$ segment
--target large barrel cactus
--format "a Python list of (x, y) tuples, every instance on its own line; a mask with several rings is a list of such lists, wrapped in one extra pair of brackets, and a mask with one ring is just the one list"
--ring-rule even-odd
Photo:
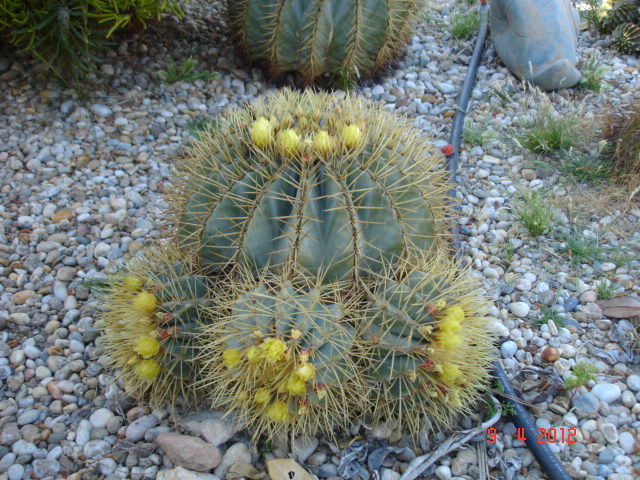
[(418, 8), (418, 0), (227, 0), (230, 34), (243, 53), (252, 61), (260, 63), (274, 76), (287, 72), (298, 72), (308, 84), (324, 74), (343, 77), (352, 77), (369, 74), (383, 66), (396, 56), (410, 35), (412, 20)]
[(304, 281), (296, 287), (283, 279), (277, 279), (266, 284), (250, 279), (246, 284), (235, 282), (229, 286), (229, 297), (218, 305), (218, 316), (224, 319), (205, 327), (203, 360), (204, 384), (215, 407), (225, 406), (237, 412), (245, 422), (253, 428), (255, 434), (292, 431), (311, 433), (319, 429), (329, 433), (335, 424), (346, 424), (363, 402), (363, 382), (355, 361), (359, 352), (354, 329), (346, 322), (355, 315), (357, 308), (353, 301), (340, 301), (337, 286), (319, 287)]
[(437, 427), (449, 426), (456, 414), (469, 411), (475, 399), (487, 384), (493, 339), (487, 329), (487, 313), (491, 302), (480, 291), (481, 285), (460, 268), (456, 262), (442, 255), (429, 259), (419, 259), (406, 266), (398, 280), (390, 276), (382, 276), (369, 294), (368, 321), (361, 323), (363, 345), (370, 349), (364, 367), (364, 372), (370, 384), (374, 419), (390, 423), (416, 436), (428, 418)]
[(249, 107), (229, 116), (215, 132), (204, 133), (194, 146), (194, 153), (177, 172), (181, 182), (173, 202), (178, 224), (178, 241), (183, 248), (198, 251), (201, 265), (211, 271), (232, 268), (238, 264), (246, 265), (258, 272), (265, 267), (286, 272), (294, 271), (324, 278), (327, 282), (356, 278), (381, 269), (383, 264), (407, 257), (414, 251), (429, 251), (446, 236), (444, 196), (447, 190), (444, 172), (417, 130), (381, 109), (350, 96), (338, 100), (330, 94), (284, 92), (267, 96)]
[[(117, 375), (130, 395), (147, 400), (156, 405), (174, 401), (178, 395), (192, 393), (194, 382), (200, 376), (195, 360), (197, 353), (196, 342), (201, 326), (208, 323), (210, 312), (204, 310), (211, 299), (210, 280), (195, 273), (192, 265), (182, 259), (183, 255), (171, 248), (162, 248), (131, 259), (120, 271), (110, 277), (102, 294), (104, 311), (98, 324), (103, 333), (101, 344), (108, 363), (115, 368)], [(196, 400), (192, 395), (184, 395), (185, 399)]]

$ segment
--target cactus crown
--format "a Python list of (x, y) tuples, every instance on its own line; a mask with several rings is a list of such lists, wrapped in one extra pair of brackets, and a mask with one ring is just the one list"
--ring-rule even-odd
[(184, 180), (172, 202), (178, 225), (178, 240), (184, 248), (197, 247), (202, 266), (215, 270), (247, 265), (257, 273), (266, 266), (281, 272), (323, 277), (325, 281), (350, 280), (380, 270), (382, 263), (404, 258), (412, 251), (430, 250), (435, 244), (437, 234), (447, 230), (439, 226), (444, 220), (445, 175), (418, 134), (379, 108), (370, 106), (351, 96), (338, 101), (334, 95), (285, 91), (262, 99), (243, 111), (231, 114), (217, 135), (206, 135), (194, 145), (195, 154), (181, 166), (177, 175)]
[(101, 346), (107, 357), (107, 362), (116, 368), (117, 375), (131, 395), (150, 400), (155, 406), (174, 402), (181, 393), (186, 400), (195, 400), (192, 386), (198, 375), (194, 362), (196, 355), (195, 341), (201, 325), (209, 322), (202, 307), (208, 304), (211, 293), (209, 279), (194, 273), (193, 266), (179, 260), (181, 256), (177, 250), (162, 248), (155, 251), (147, 251), (141, 256), (130, 259), (122, 270), (111, 276), (104, 297), (105, 312), (101, 315), (98, 325), (104, 332)]
[(306, 284), (300, 288), (279, 278), (266, 286), (260, 282), (249, 281), (244, 287), (237, 287), (221, 307), (227, 312), (222, 321), (205, 328), (206, 346), (204, 353), (207, 375), (202, 382), (212, 389), (211, 397), (214, 406), (229, 404), (230, 410), (236, 410), (246, 422), (253, 425), (257, 434), (265, 432), (270, 436), (276, 431), (309, 432), (318, 427), (330, 432), (333, 424), (346, 423), (360, 402), (354, 402), (351, 395), (363, 388), (354, 360), (358, 356), (354, 329), (344, 321), (355, 309), (353, 302), (336, 302), (340, 288)]

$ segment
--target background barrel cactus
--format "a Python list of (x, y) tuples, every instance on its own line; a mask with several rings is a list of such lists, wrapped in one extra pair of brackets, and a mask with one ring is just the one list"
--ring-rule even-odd
[(329, 94), (284, 92), (269, 95), (242, 111), (231, 114), (216, 132), (203, 133), (194, 146), (194, 154), (183, 163), (177, 174), (182, 181), (172, 202), (178, 223), (178, 241), (183, 248), (198, 251), (202, 266), (213, 271), (246, 264), (257, 272), (266, 267), (287, 272), (294, 271), (322, 277), (328, 282), (355, 278), (381, 269), (382, 264), (406, 257), (413, 251), (429, 251), (446, 236), (444, 197), (448, 188), (444, 172), (419, 133), (406, 123), (379, 108), (350, 96), (339, 100)]
[(487, 329), (487, 315), (491, 302), (481, 291), (481, 284), (461, 269), (456, 261), (449, 259), (443, 254), (429, 259), (422, 258), (406, 264), (399, 277), (382, 275), (369, 294), (368, 321), (361, 323), (364, 347), (371, 349), (363, 367), (370, 385), (374, 422), (388, 422), (401, 431), (406, 431), (416, 437), (428, 418), (435, 427), (449, 426), (451, 421), (457, 414), (469, 411), (478, 395), (487, 385), (492, 349), (492, 338)]
[(418, 0), (290, 0), (227, 0), (230, 31), (231, 36), (249, 60), (262, 64), (274, 76), (287, 72), (298, 72), (308, 84), (324, 74), (350, 78), (368, 74), (380, 68), (398, 55), (401, 48), (410, 36), (412, 20), (418, 8)]
[(107, 362), (114, 368), (129, 394), (157, 405), (175, 401), (179, 394), (189, 394), (184, 397), (193, 401), (193, 382), (198, 378), (198, 369), (195, 363), (197, 334), (202, 324), (208, 323), (204, 308), (211, 298), (210, 281), (205, 277), (195, 274), (193, 266), (182, 260), (178, 250), (163, 248), (129, 260), (122, 269), (110, 277), (102, 294), (104, 311), (98, 324), (103, 333), (101, 347), (106, 355)]
[(203, 369), (206, 373), (203, 381), (215, 408), (225, 406), (239, 413), (243, 421), (252, 427), (255, 435), (265, 433), (270, 436), (277, 432), (299, 432), (314, 433), (317, 429), (330, 433), (334, 425), (347, 423), (362, 402), (364, 387), (356, 363), (359, 352), (354, 329), (348, 322), (358, 310), (354, 302), (339, 300), (339, 287), (335, 285), (325, 287), (304, 282), (297, 287), (281, 278), (269, 282), (249, 280), (230, 284), (227, 300), (219, 303), (217, 315), (223, 319), (206, 327), (204, 336)]

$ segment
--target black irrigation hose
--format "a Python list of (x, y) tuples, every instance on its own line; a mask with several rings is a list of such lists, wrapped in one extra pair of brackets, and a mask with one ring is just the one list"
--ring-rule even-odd
[[(527, 445), (547, 476), (552, 480), (572, 480), (559, 460), (553, 453), (546, 443), (538, 443), (538, 434), (537, 429), (530, 416), (520, 402), (511, 400), (518, 398), (515, 391), (501, 365), (499, 360), (494, 360), (492, 373), (495, 378), (504, 388), (505, 400), (510, 402), (515, 412), (511, 417), (516, 427), (524, 430)], [(461, 137), (464, 126), (464, 122), (472, 89), (483, 50), (488, 27), (488, 0), (481, 0), (481, 15), (482, 19), (473, 53), (457, 104), (450, 136), (450, 144), (445, 146), (442, 150), (447, 159), (446, 168), (450, 180), (454, 181), (458, 166), (459, 150)], [(453, 236), (453, 246), (457, 256), (461, 255), (458, 227), (454, 227), (452, 232)], [(448, 192), (451, 197), (456, 198), (456, 191), (455, 187)]]

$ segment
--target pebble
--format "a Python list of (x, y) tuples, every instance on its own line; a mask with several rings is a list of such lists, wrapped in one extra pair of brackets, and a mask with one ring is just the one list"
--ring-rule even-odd
[(503, 358), (512, 358), (515, 354), (518, 348), (516, 343), (512, 341), (506, 341), (500, 346), (500, 350)]
[(127, 440), (133, 442), (143, 439), (146, 431), (156, 426), (160, 421), (153, 415), (144, 415), (136, 420), (127, 427), (125, 435)]
[(219, 477), (213, 474), (200, 472), (196, 472), (188, 470), (179, 466), (172, 469), (164, 470), (157, 474), (156, 480), (221, 480)]
[(293, 444), (292, 448), (293, 458), (303, 464), (314, 452), (318, 448), (319, 440), (315, 437), (304, 436), (295, 438)]
[(614, 384), (597, 384), (591, 389), (591, 393), (597, 397), (601, 401), (609, 404), (614, 402), (620, 398), (621, 394), (620, 387)]
[(103, 456), (110, 451), (111, 447), (109, 443), (104, 440), (92, 440), (84, 445), (83, 449), (83, 453), (86, 458), (91, 459)]
[(93, 113), (100, 117), (105, 117), (109, 116), (113, 113), (111, 108), (105, 105), (96, 103), (91, 106), (91, 109)]
[(220, 462), (215, 468), (214, 473), (221, 478), (225, 478), (226, 475), (230, 467), (237, 462), (243, 462), (251, 464), (252, 456), (248, 446), (244, 443), (239, 442), (230, 446), (224, 454)]
[(113, 412), (105, 408), (100, 408), (92, 413), (89, 418), (89, 422), (93, 428), (99, 428), (106, 427), (108, 423), (114, 416)]
[[(221, 456), (217, 447), (203, 441), (198, 438), (177, 433), (164, 433), (157, 437), (157, 445), (172, 461), (175, 464), (190, 470), (201, 471), (207, 471), (218, 466), (221, 462)], [(229, 464), (227, 469), (233, 464)]]
[(509, 310), (517, 317), (522, 318), (526, 317), (529, 313), (530, 309), (529, 305), (523, 302), (514, 302), (509, 305)]
[(227, 412), (212, 411), (210, 412), (204, 412), (188, 416), (180, 423), (194, 434), (203, 436), (209, 443), (217, 446), (226, 443), (242, 426), (237, 416), (231, 415), (226, 415)]
[(594, 414), (597, 410), (599, 406), (599, 401), (597, 397), (592, 393), (585, 393), (583, 394), (575, 395), (572, 400), (573, 405), (579, 410), (586, 416)]

